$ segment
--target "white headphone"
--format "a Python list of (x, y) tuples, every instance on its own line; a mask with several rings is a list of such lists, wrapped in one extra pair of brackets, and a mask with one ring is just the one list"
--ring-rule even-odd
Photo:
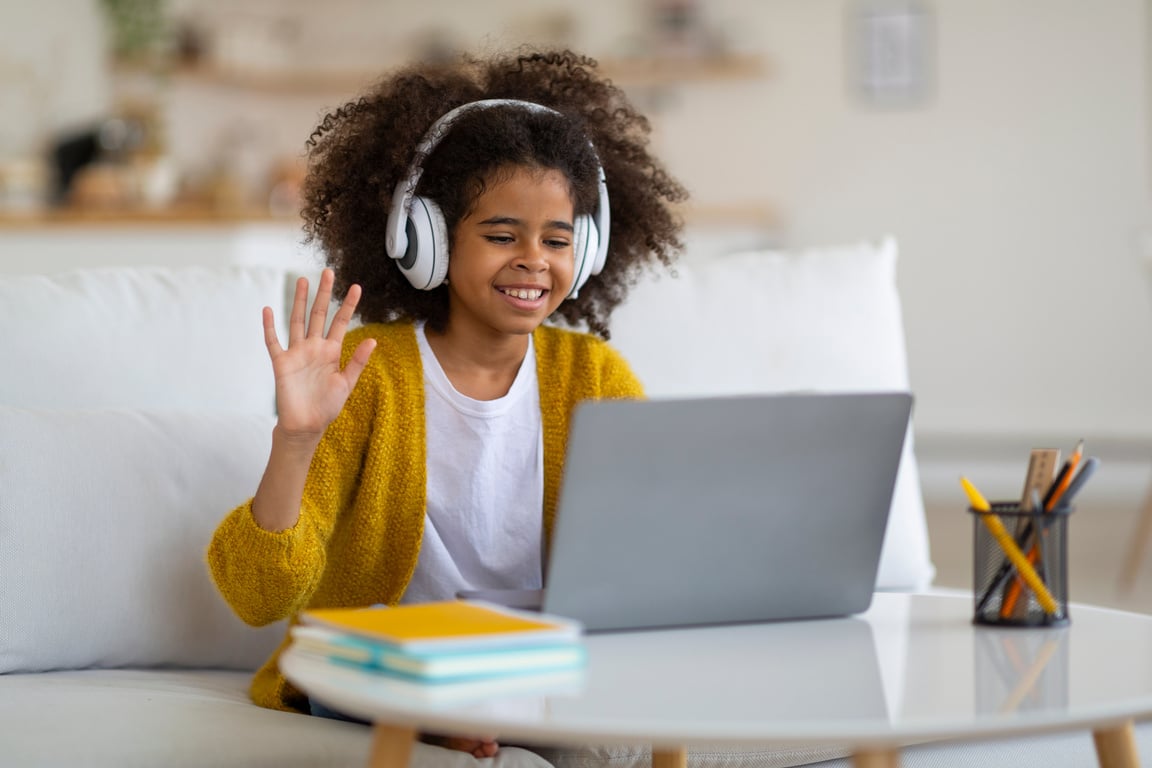
[[(561, 114), (552, 109), (532, 102), (509, 99), (488, 99), (465, 104), (448, 112), (434, 123), (416, 148), (413, 164), (395, 188), (386, 227), (386, 251), (416, 289), (431, 290), (442, 284), (447, 276), (449, 255), (447, 225), (439, 206), (433, 201), (416, 195), (415, 190), (423, 172), (420, 161), (433, 151), (460, 115), (473, 110), (510, 106), (534, 111)], [(574, 262), (574, 278), (572, 287), (566, 298), (574, 298), (590, 276), (601, 272), (606, 260), (610, 219), (606, 180), (603, 167), (597, 164), (599, 201), (595, 213), (575, 216), (573, 240)]]

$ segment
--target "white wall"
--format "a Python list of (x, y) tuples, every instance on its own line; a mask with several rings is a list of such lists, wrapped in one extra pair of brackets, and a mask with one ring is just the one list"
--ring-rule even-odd
[(0, 0), (0, 115), (0, 161), (25, 152), (37, 146), (48, 131), (67, 130), (100, 116), (107, 106), (110, 97), (108, 79), (103, 71), (104, 47), (101, 37), (102, 21), (96, 0), (53, 0), (49, 2), (29, 2), (25, 0)]
[[(770, 195), (780, 206), (787, 242), (807, 245), (893, 231), (902, 241), (901, 283), (920, 433), (1152, 436), (1152, 284), (1138, 242), (1149, 220), (1144, 7), (1136, 0), (1084, 3), (1077, 0), (942, 0), (933, 4), (937, 38), (934, 98), (923, 108), (889, 111), (863, 108), (846, 82), (846, 13), (854, 5), (832, 0), (794, 0), (744, 5), (749, 24), (757, 24), (776, 69), (771, 81), (739, 93), (750, 104), (733, 114), (731, 92), (699, 90), (686, 97), (683, 112), (668, 120), (663, 140), (671, 161), (702, 198)], [(703, 141), (708, 134), (723, 134), (724, 141)], [(755, 173), (733, 173), (732, 168), (755, 168)]]
[[(686, 85), (665, 94), (666, 107), (657, 117), (656, 146), (702, 204), (770, 201), (780, 214), (782, 243), (800, 247), (895, 233), (902, 243), (900, 274), (919, 436), (934, 437), (1000, 436), (1026, 444), (1051, 438), (1069, 446), (1077, 436), (1152, 444), (1152, 286), (1140, 244), (1150, 225), (1145, 1), (1141, 0), (923, 0), (934, 16), (934, 90), (927, 104), (895, 111), (862, 106), (851, 86), (848, 61), (857, 0), (711, 0), (704, 5), (711, 20), (725, 24), (738, 48), (762, 52), (771, 73), (763, 80)], [(396, 33), (430, 18), (446, 18), (467, 42), (495, 47), (515, 36), (540, 4), (521, 0), (492, 0), (478, 16), (447, 0), (431, 0), (393, 16)], [(239, 94), (230, 96), (249, 128), (263, 133), (253, 145), (296, 154), (324, 104), (314, 100)], [(593, 54), (613, 54), (635, 28), (638, 4), (589, 0), (579, 3), (575, 40)], [(189, 93), (174, 109), (173, 142), (184, 154), (209, 154), (221, 131), (204, 116), (231, 113), (206, 94)], [(28, 27), (18, 36), (0, 31), (4, 60), (60, 39), (58, 3), (49, 12), (15, 0), (0, 0), (0, 19), (14, 17)], [(84, 105), (100, 88), (38, 52), (64, 84), (51, 103)], [(363, 24), (377, 17), (353, 12), (382, 5), (341, 0), (330, 11)], [(69, 11), (88, 7), (61, 24), (95, 29), (90, 1), (69, 0)], [(187, 0), (182, 4), (212, 6), (214, 0)]]

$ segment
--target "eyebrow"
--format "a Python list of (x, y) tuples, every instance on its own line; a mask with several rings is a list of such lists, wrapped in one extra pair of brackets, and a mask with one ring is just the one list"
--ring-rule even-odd
[[(478, 225), (521, 225), (523, 222), (515, 217), (501, 216), (494, 216), (479, 222)], [(560, 229), (568, 231), (574, 231), (574, 227), (571, 223), (561, 220), (552, 220), (545, 223), (547, 229)]]

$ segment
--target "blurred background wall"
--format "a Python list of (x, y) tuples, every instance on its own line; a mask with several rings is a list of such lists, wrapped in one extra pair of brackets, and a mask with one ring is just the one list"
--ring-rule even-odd
[[(320, 117), (388, 67), (415, 58), (525, 44), (567, 44), (596, 57), (653, 118), (655, 146), (693, 194), (694, 228), (754, 230), (765, 244), (799, 248), (894, 235), (901, 241), (900, 275), (920, 453), (1006, 448), (1015, 456), (1035, 443), (1070, 446), (1079, 436), (1144, 470), (1152, 459), (1152, 233), (1149, 214), (1148, 13), (1144, 0), (712, 0), (706, 2), (489, 0), (485, 2), (354, 0), (249, 0), (239, 3), (217, 0), (0, 0), (0, 199), (10, 219), (39, 210), (52, 185), (51, 151), (102, 126), (139, 173), (146, 206), (206, 204), (289, 216), (304, 141)], [(114, 183), (93, 179), (74, 201), (107, 208), (124, 202)], [(30, 257), (2, 252), (0, 261)]]

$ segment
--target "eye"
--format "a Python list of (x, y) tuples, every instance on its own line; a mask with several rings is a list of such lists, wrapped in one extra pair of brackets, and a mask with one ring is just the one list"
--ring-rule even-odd
[(547, 246), (554, 249), (564, 249), (570, 247), (571, 243), (567, 238), (549, 238), (544, 241)]
[(496, 244), (509, 244), (513, 242), (513, 237), (509, 235), (484, 235), (485, 239), (489, 242)]

